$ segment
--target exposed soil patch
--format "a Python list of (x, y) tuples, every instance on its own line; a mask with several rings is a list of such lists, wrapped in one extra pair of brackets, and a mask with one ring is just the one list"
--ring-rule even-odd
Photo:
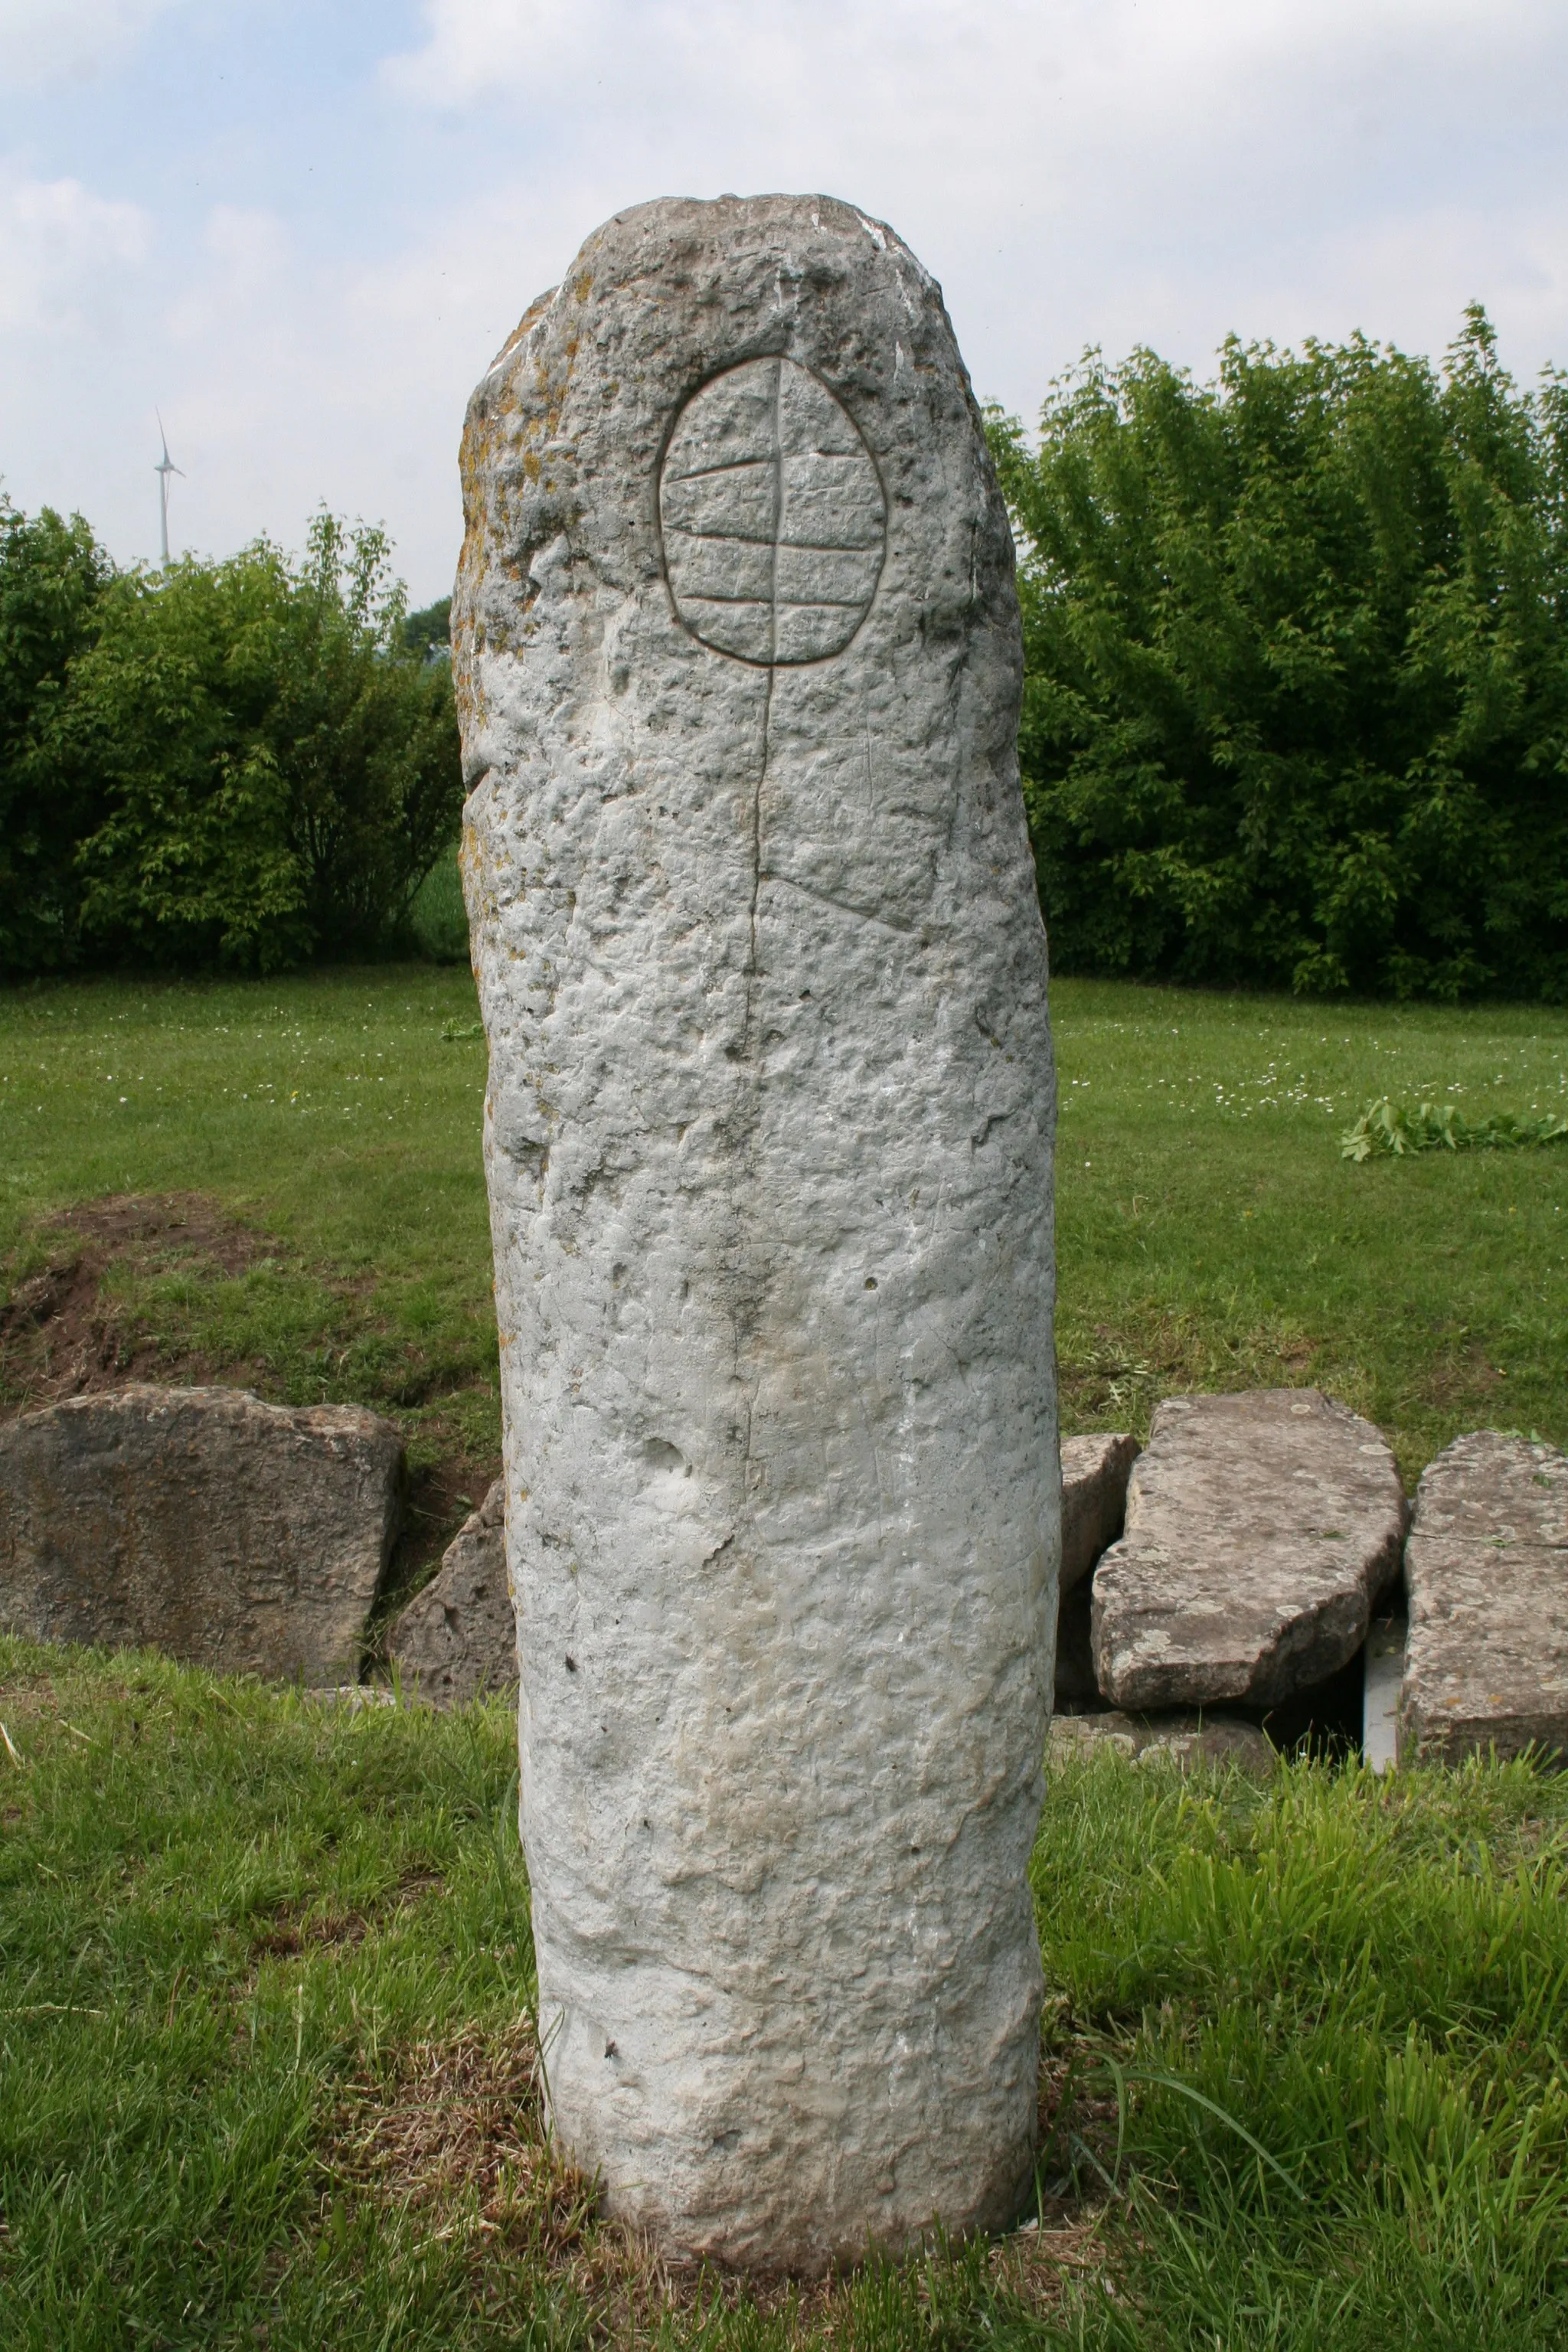
[[(595, 2184), (573, 2167), (551, 2137), (544, 2118), (542, 2072), (531, 2022), (524, 2018), (510, 2027), (465, 2028), (454, 2037), (404, 2048), (387, 2076), (361, 2078), (342, 2099), (321, 2155), (321, 2223), (325, 2226), (346, 2185), (376, 2202), (420, 2215), (441, 2238), (464, 2240), (478, 2297), (489, 2305), (500, 2302), (522, 2263), (580, 2297), (589, 2315), (589, 2341), (598, 2346), (659, 2340), (665, 2315), (737, 2310), (743, 2302), (784, 2319), (787, 2342), (860, 2340), (850, 2316), (846, 2281), (744, 2280), (709, 2269), (668, 2264), (640, 2233), (599, 2215)], [(1104, 2263), (1100, 2202), (1046, 2195), (1036, 2221), (992, 2244), (987, 2260), (994, 2279), (1037, 2312), (1058, 2306), (1068, 2278)], [(1042, 2114), (1047, 2124), (1063, 2122), (1063, 2093), (1074, 2132), (1086, 2132), (1114, 2162), (1116, 2104), (1087, 2099), (1070, 2067), (1063, 2064), (1042, 2078)]]
[(185, 1383), (222, 1378), (237, 1385), (236, 1367), (221, 1369), (194, 1350), (172, 1354), (143, 1334), (106, 1288), (110, 1266), (123, 1264), (144, 1275), (179, 1274), (231, 1278), (278, 1250), (266, 1235), (246, 1226), (200, 1193), (153, 1196), (117, 1195), (78, 1205), (48, 1221), (38, 1234), (49, 1255), (45, 1267), (19, 1283), (0, 1315), (0, 1419), (74, 1395), (98, 1393), (142, 1379)]
[(1322, 1354), (1321, 1343), (1310, 1335), (1271, 1328), (1226, 1341), (1198, 1332), (1175, 1318), (1152, 1312), (1133, 1339), (1102, 1323), (1089, 1333), (1060, 1334), (1063, 1347), (1058, 1367), (1059, 1394), (1064, 1431), (1124, 1427), (1145, 1440), (1153, 1407), (1165, 1396), (1180, 1392), (1301, 1385), (1310, 1381)]
[(526, 2018), (509, 2028), (467, 2028), (446, 2041), (420, 2042), (401, 2052), (390, 2079), (363, 2078), (340, 2105), (321, 2158), (322, 2221), (348, 2184), (374, 2201), (418, 2216), (444, 2239), (460, 2238), (474, 2269), (476, 2292), (488, 2305), (500, 2299), (521, 2256), (584, 2295), (601, 2322), (596, 2340), (615, 2340), (605, 2322), (612, 2309), (634, 2322), (617, 2339), (644, 2333), (634, 2323), (656, 2317), (668, 2299), (668, 2281), (655, 2256), (630, 2232), (596, 2221), (596, 2187), (566, 2162), (545, 2129), (537, 2043)]
[[(144, 1279), (174, 1276), (202, 1281), (229, 1280), (286, 1255), (280, 1244), (201, 1193), (115, 1195), (75, 1205), (35, 1229), (34, 1248), (42, 1244), (47, 1263), (17, 1284), (0, 1313), (0, 1422), (71, 1397), (111, 1391), (134, 1381), (244, 1387), (266, 1397), (279, 1392), (264, 1364), (218, 1356), (198, 1347), (174, 1343), (149, 1331), (110, 1278), (118, 1272)], [(460, 1451), (422, 1463), (410, 1473), (402, 1528), (373, 1625), (371, 1655), (376, 1655), (378, 1630), (429, 1580), (457, 1528), (481, 1501), (500, 1465), (489, 1460), (477, 1465)], [(434, 1374), (416, 1369), (393, 1394), (363, 1397), (374, 1409), (416, 1405), (430, 1391), (463, 1386), (471, 1376)], [(374, 1277), (361, 1276), (331, 1284), (337, 1294), (371, 1297)]]
[(376, 1903), (349, 1911), (318, 1913), (300, 1904), (289, 1902), (279, 1905), (249, 1939), (255, 1955), (288, 1958), (323, 1949), (351, 1948), (361, 1942), (373, 1927), (382, 1926), (399, 1912), (405, 1911), (443, 1885), (440, 1874), (426, 1871), (406, 1874), (390, 1894)]
[(229, 1276), (237, 1275), (261, 1256), (278, 1255), (279, 1244), (235, 1218), (217, 1203), (198, 1192), (160, 1195), (113, 1195), (79, 1204), (50, 1220), (47, 1230), (70, 1233), (110, 1257), (132, 1258), (151, 1270), (189, 1269), (193, 1259)]

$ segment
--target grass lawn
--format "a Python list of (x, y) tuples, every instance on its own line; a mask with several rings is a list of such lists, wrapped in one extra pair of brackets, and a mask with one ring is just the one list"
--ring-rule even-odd
[[(790, 2301), (667, 2279), (607, 2224), (542, 2137), (533, 2076), (526, 1892), (515, 1843), (512, 1727), (501, 1713), (345, 1712), (155, 1662), (0, 1647), (0, 2343), (12, 2347), (563, 2346), (637, 2340), (731, 2347), (1052, 2345), (1143, 2352), (1419, 2352), (1568, 2343), (1568, 1785), (1516, 1768), (1373, 1780), (1301, 1764), (1262, 1794), (1236, 1780), (1189, 1788), (1107, 1758), (1054, 1777), (1035, 1866), (1047, 1977), (1041, 2215), (1035, 2231)], [(479, 1125), (485, 1065), (467, 971), (420, 966), (229, 985), (62, 983), (0, 998), (0, 1412), (137, 1374), (234, 1379), (284, 1399), (353, 1398), (393, 1412), (409, 1434), (428, 1557), (494, 1467), (500, 1426)], [(1568, 1442), (1563, 1368), (1567, 1152), (1553, 1149), (1350, 1165), (1337, 1138), (1372, 1095), (1451, 1098), (1469, 1114), (1555, 1108), (1568, 1092), (1568, 1016), (1531, 1010), (1393, 1012), (1062, 982), (1054, 995), (1062, 1075), (1059, 1344), (1067, 1426), (1144, 1425), (1167, 1390), (1313, 1379), (1381, 1422), (1410, 1475), (1458, 1429), (1500, 1424)]]
[(1457, 1433), (1481, 1425), (1516, 1428), (1568, 1444), (1568, 1145), (1348, 1163), (1337, 1140), (1371, 1097), (1453, 1100), (1468, 1116), (1568, 1108), (1568, 1013), (1544, 1008), (1415, 1009), (1314, 1006), (1285, 1000), (1068, 982), (1054, 989), (1062, 1109), (1058, 1142), (1059, 1349), (1068, 1426), (1145, 1425), (1152, 1402), (1173, 1390), (1317, 1382), (1378, 1423), (1393, 1440), (1408, 1479)]
[(359, 1401), (388, 1412), (405, 1427), (414, 1470), (415, 1568), (431, 1558), (500, 1465), (500, 1411), (488, 1227), (479, 1144), (486, 1057), (468, 969), (418, 965), (232, 985), (96, 982), (0, 992), (0, 1263), (14, 1305), (0, 1323), (0, 1412), (136, 1376), (230, 1381), (285, 1402)]
[[(41, 1319), (14, 1309), (0, 1330), (0, 1410), (136, 1370), (238, 1380), (287, 1401), (361, 1400), (402, 1419), (417, 1465), (447, 1465), (467, 1496), (499, 1453), (499, 1404), (479, 1130), (485, 1057), (468, 971), (423, 964), (228, 985), (76, 983), (0, 993), (0, 1276), (12, 1291), (82, 1255), (84, 1277)], [(1379, 1421), (1410, 1475), (1459, 1429), (1500, 1424), (1568, 1442), (1568, 1146), (1349, 1164), (1337, 1139), (1371, 1096), (1449, 1098), (1471, 1115), (1568, 1105), (1568, 1014), (1536, 1008), (1368, 1009), (1067, 981), (1053, 993), (1061, 1075), (1058, 1340), (1067, 1427), (1146, 1423), (1153, 1402), (1173, 1389), (1316, 1381)], [(91, 1203), (196, 1194), (210, 1220), (179, 1233), (103, 1214)]]
[(120, 2347), (554, 2347), (639, 2342), (752, 2352), (813, 2343), (855, 2347), (1047, 2347), (1182, 2352), (1558, 2352), (1568, 2333), (1568, 1785), (1517, 1767), (1374, 1780), (1299, 1764), (1264, 1792), (1237, 1780), (1192, 1784), (1107, 1757), (1054, 1773), (1033, 1869), (1048, 1988), (1042, 2079), (1045, 2133), (1037, 2225), (1005, 2242), (865, 2272), (833, 2290), (754, 2299), (714, 2280), (664, 2279), (645, 2251), (604, 2222), (542, 2134), (533, 2060), (526, 1890), (515, 1840), (513, 1729), (504, 1711), (345, 1710), (136, 1658), (0, 1646), (0, 2339), (11, 2352)]

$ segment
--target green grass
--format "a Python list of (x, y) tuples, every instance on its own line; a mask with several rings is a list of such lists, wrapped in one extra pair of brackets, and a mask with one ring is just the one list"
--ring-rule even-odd
[[(1568, 1106), (1568, 1017), (1539, 1009), (1372, 1009), (1058, 981), (1053, 996), (1061, 1071), (1058, 1343), (1068, 1427), (1146, 1423), (1154, 1401), (1173, 1389), (1318, 1381), (1387, 1428), (1409, 1476), (1459, 1429), (1502, 1424), (1568, 1443), (1568, 1156), (1551, 1150), (1343, 1161), (1338, 1139), (1371, 1097), (1453, 1102), (1468, 1118), (1542, 1116)], [(102, 1194), (201, 1192), (254, 1229), (267, 1246), (233, 1274), (129, 1262), (110, 1269), (108, 1307), (136, 1360), (238, 1378), (285, 1400), (359, 1399), (400, 1416), (419, 1458), (493, 1461), (500, 1430), (487, 1227), (478, 1144), (485, 1057), (467, 971), (420, 964), (223, 986), (89, 982), (0, 994), (0, 1263), (13, 1286), (58, 1254), (49, 1218)], [(0, 1400), (26, 1401), (30, 1358), (0, 1353)]]
[[(467, 971), (416, 966), (327, 972), (263, 983), (191, 984), (89, 982), (0, 994), (0, 1254), (14, 1286), (61, 1253), (49, 1220), (72, 1205), (109, 1195), (205, 1194), (261, 1239), (260, 1254), (237, 1272), (132, 1261), (110, 1269), (109, 1309), (126, 1334), (125, 1346), (182, 1372), (191, 1364), (289, 1402), (361, 1401), (395, 1412), (420, 1453), (489, 1461), (499, 1451), (499, 1397), (479, 1130), (485, 1072), (483, 1040), (442, 1034), (475, 1026), (474, 985)], [(0, 1367), (14, 1403), (24, 1401), (32, 1360), (14, 1347)]]
[(605, 2223), (544, 2143), (532, 2079), (526, 1889), (513, 1829), (515, 1748), (504, 1710), (346, 1712), (134, 1655), (109, 1659), (0, 1644), (0, 2338), (11, 2352), (189, 2346), (315, 2352), (340, 2332), (354, 2346), (488, 2347), (637, 2341), (758, 2352), (813, 2342), (862, 2347), (1072, 2347), (1113, 2352), (1552, 2351), (1568, 2339), (1568, 1785), (1513, 1766), (1375, 1780), (1299, 1764), (1262, 1792), (1237, 1779), (1193, 1784), (1105, 1756), (1054, 1773), (1033, 1871), (1047, 1980), (1043, 2231), (902, 2266), (875, 2264), (833, 2293), (755, 2299), (715, 2282), (684, 2284), (668, 2305), (647, 2258)]
[[(514, 1838), (513, 1729), (501, 1712), (348, 1714), (144, 1659), (100, 1660), (1, 1643), (0, 1851), (0, 2339), (9, 2347), (419, 2346), (541, 2347), (636, 2340), (731, 2347), (1039, 2346), (1236, 2352), (1545, 2351), (1568, 2340), (1568, 1786), (1517, 1768), (1373, 1780), (1299, 1765), (1262, 1795), (1236, 1780), (1191, 1789), (1104, 1758), (1055, 1777), (1035, 1865), (1047, 1981), (1043, 2229), (795, 2299), (663, 2284), (550, 2154), (531, 2085), (526, 1892)], [(1059, 1343), (1068, 1426), (1135, 1425), (1169, 1388), (1315, 1379), (1383, 1423), (1410, 1474), (1458, 1429), (1490, 1423), (1568, 1440), (1563, 1372), (1565, 1160), (1551, 1150), (1343, 1161), (1338, 1139), (1370, 1097), (1456, 1103), (1468, 1119), (1555, 1113), (1568, 1090), (1568, 1019), (1534, 1011), (1397, 1012), (1062, 982), (1054, 996), (1062, 1074)], [(491, 1461), (500, 1425), (479, 1129), (485, 1062), (468, 973), (427, 965), (205, 987), (103, 981), (0, 996), (0, 1248), (11, 1293), (69, 1251), (59, 1216), (110, 1195), (200, 1194), (220, 1218), (209, 1248), (111, 1252), (98, 1307), (114, 1363), (240, 1378), (284, 1398), (358, 1397), (401, 1417), (417, 1456)], [(62, 1374), (43, 1323), (0, 1329), (0, 1404), (14, 1410)]]
[(1326, 1008), (1287, 1000), (1058, 982), (1054, 992), (1062, 1108), (1058, 1154), (1059, 1352), (1068, 1426), (1145, 1425), (1153, 1402), (1171, 1390), (1316, 1381), (1381, 1423), (1410, 1477), (1458, 1431), (1482, 1425), (1535, 1430), (1560, 1445), (1568, 1440), (1568, 1156), (1551, 1150), (1345, 1161), (1339, 1140), (1371, 1097), (1451, 1100), (1473, 1121), (1496, 1113), (1543, 1115), (1568, 1108), (1568, 1015), (1544, 1009)]

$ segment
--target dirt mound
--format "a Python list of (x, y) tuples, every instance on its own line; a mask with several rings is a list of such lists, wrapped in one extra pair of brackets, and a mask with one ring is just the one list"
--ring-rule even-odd
[[(110, 1276), (141, 1278), (176, 1275), (209, 1281), (235, 1277), (255, 1265), (287, 1255), (277, 1238), (232, 1216), (219, 1202), (196, 1192), (155, 1195), (114, 1195), (82, 1202), (34, 1227), (30, 1258), (43, 1246), (46, 1264), (16, 1283), (0, 1314), (0, 1423), (67, 1398), (114, 1390), (134, 1381), (241, 1387), (278, 1402), (290, 1400), (270, 1367), (157, 1339)], [(469, 1460), (460, 1446), (439, 1458), (418, 1460), (409, 1477), (403, 1524), (372, 1630), (372, 1650), (376, 1651), (391, 1616), (429, 1579), (460, 1522), (479, 1505), (500, 1465), (494, 1459)], [(360, 1399), (384, 1412), (417, 1400), (394, 1393)], [(365, 1288), (363, 1276), (344, 1282), (322, 1275), (341, 1294)]]
[(217, 1203), (198, 1193), (115, 1195), (79, 1204), (50, 1219), (37, 1232), (48, 1254), (45, 1266), (18, 1283), (0, 1315), (0, 1418), (65, 1398), (115, 1388), (132, 1380), (200, 1381), (218, 1377), (219, 1369), (195, 1351), (173, 1355), (150, 1341), (105, 1287), (111, 1265), (129, 1266), (141, 1275), (186, 1274), (231, 1277), (277, 1249), (266, 1235), (240, 1223)]

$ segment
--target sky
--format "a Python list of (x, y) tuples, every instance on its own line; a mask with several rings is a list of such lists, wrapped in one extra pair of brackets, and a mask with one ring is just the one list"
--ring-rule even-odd
[(159, 413), (174, 462), (170, 530), (174, 546), (222, 556), (262, 533), (295, 548), (316, 505), (386, 525), (416, 604), (447, 593), (461, 532), (456, 460), (466, 396), (531, 298), (561, 278), (582, 239), (614, 211), (658, 194), (824, 191), (891, 222), (939, 278), (978, 394), (1032, 419), (1054, 378), (1094, 345), (1114, 360), (1142, 343), (1204, 375), (1226, 333), (1285, 343), (1354, 331), (1439, 355), (1475, 298), (1491, 311), (1506, 363), (1523, 380), (1568, 354), (1568, 0), (0, 0), (0, 488), (23, 509), (80, 509), (121, 562), (156, 558)]

